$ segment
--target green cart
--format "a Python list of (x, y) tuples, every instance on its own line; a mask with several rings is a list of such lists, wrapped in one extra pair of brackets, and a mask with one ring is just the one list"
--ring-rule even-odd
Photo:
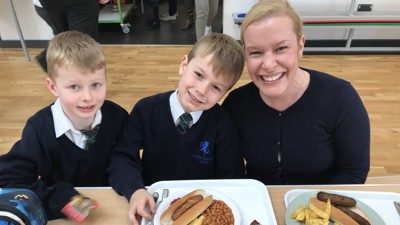
[(131, 27), (130, 23), (125, 23), (125, 20), (128, 15), (136, 8), (134, 0), (132, 4), (122, 4), (121, 5), (120, 0), (118, 0), (116, 5), (112, 4), (108, 4), (103, 7), (100, 11), (99, 18), (99, 23), (104, 23), (102, 24), (111, 23), (117, 23), (121, 25), (122, 31), (125, 35), (126, 34), (130, 33)]

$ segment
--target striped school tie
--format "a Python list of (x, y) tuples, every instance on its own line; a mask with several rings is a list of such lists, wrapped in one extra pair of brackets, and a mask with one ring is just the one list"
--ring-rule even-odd
[(189, 125), (192, 121), (193, 120), (192, 116), (188, 113), (183, 113), (179, 118), (179, 122), (177, 126), (177, 129), (180, 134), (184, 134), (185, 133), (189, 130), (190, 126)]
[(100, 127), (100, 124), (98, 124), (91, 130), (81, 130), (81, 131), (87, 138), (84, 150), (89, 150), (89, 149), (94, 143), (96, 139), (97, 134)]

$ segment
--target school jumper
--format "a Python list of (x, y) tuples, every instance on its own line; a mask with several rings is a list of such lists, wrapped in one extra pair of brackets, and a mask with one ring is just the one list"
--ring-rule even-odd
[[(217, 104), (210, 109), (203, 112), (199, 120), (184, 134), (179, 134), (173, 120), (169, 103), (169, 98), (173, 91), (172, 91), (141, 99), (134, 107), (128, 119), (121, 139), (114, 150), (111, 159), (109, 172), (114, 175), (110, 177), (110, 183), (117, 192), (123, 195), (129, 200), (134, 191), (161, 180), (181, 180), (227, 178), (244, 178), (244, 172), (243, 158), (240, 151), (237, 133), (231, 119), (221, 106)], [(139, 149), (143, 149), (143, 155), (141, 160), (139, 154)]]
[(283, 112), (279, 112), (265, 104), (261, 98), (258, 89), (254, 83), (250, 83), (231, 92), (224, 102), (223, 107), (230, 113), (239, 133), (243, 153), (247, 162), (246, 169), (248, 177), (259, 180), (267, 185), (298, 184), (339, 184), (364, 183), (368, 174), (370, 163), (370, 126), (367, 112), (356, 90), (346, 81), (321, 72), (306, 69), (310, 74), (310, 82), (308, 88), (299, 100)]
[(21, 188), (28, 188), (34, 191), (40, 199), (50, 220), (65, 217), (60, 211), (71, 199), (71, 198), (79, 193), (73, 187), (78, 187), (109, 186), (106, 170), (110, 151), (115, 144), (126, 120), (128, 114), (123, 108), (112, 102), (106, 100), (101, 108), (102, 116), (101, 124), (95, 142), (88, 151), (83, 150), (74, 144), (65, 134), (56, 139), (55, 134), (51, 105), (41, 110), (29, 119), (23, 131), (21, 140), (15, 143), (11, 150), (7, 154), (0, 156), (0, 187)]

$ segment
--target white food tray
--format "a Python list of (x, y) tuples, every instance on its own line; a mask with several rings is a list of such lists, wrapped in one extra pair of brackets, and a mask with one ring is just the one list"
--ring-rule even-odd
[(400, 224), (400, 217), (395, 208), (393, 201), (400, 201), (400, 194), (393, 192), (383, 192), (361, 191), (334, 190), (321, 190), (293, 189), (286, 193), (284, 198), (285, 202), (285, 206), (287, 207), (289, 203), (299, 195), (306, 192), (313, 191), (321, 191), (330, 192), (330, 191), (343, 194), (343, 195), (347, 195), (357, 199), (361, 201), (367, 205), (375, 211), (384, 221), (386, 225), (395, 225)]
[(241, 215), (241, 224), (248, 225), (255, 219), (263, 225), (277, 225), (275, 215), (272, 206), (270, 197), (266, 186), (258, 181), (250, 179), (217, 179), (215, 180), (196, 180), (174, 181), (163, 181), (157, 182), (149, 186), (148, 191), (151, 193), (158, 191), (160, 198), (162, 195), (162, 190), (166, 188), (169, 189), (169, 194), (183, 190), (192, 189), (208, 189), (217, 191), (226, 195), (229, 199), (233, 201), (239, 210)]

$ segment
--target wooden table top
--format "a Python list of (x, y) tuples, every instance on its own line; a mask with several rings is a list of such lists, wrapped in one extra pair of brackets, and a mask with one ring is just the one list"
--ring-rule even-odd
[[(284, 196), (287, 191), (294, 189), (310, 189), (325, 190), (329, 189), (334, 190), (350, 190), (369, 191), (392, 192), (400, 193), (400, 176), (393, 176), (391, 177), (384, 177), (368, 178), (366, 184), (362, 185), (308, 185), (286, 186), (266, 186), (270, 196), (276, 219), (278, 225), (285, 225), (285, 209)], [(92, 211), (90, 215), (87, 219), (84, 224), (89, 225), (93, 224), (100, 225), (107, 225), (111, 224), (116, 225), (128, 225), (127, 219), (128, 201), (122, 196), (117, 195), (111, 188), (79, 188), (79, 191), (84, 195), (96, 200), (100, 203), (100, 207)], [(47, 224), (54, 225), (74, 225), (74, 223), (66, 219), (57, 220), (51, 221)]]

